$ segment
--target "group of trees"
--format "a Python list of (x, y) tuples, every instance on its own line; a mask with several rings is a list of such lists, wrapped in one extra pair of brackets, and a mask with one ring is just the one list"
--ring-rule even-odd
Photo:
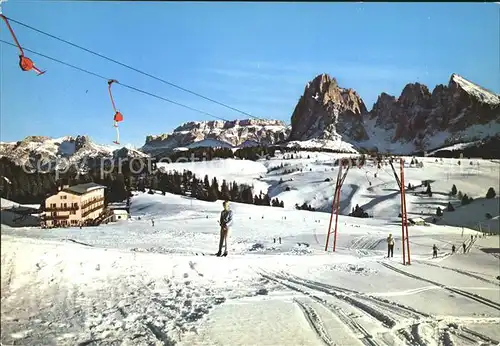
[(467, 194), (463, 194), (462, 191), (458, 191), (455, 184), (453, 184), (450, 193), (451, 196), (455, 196), (460, 201), (462, 205), (470, 204), (473, 200), (473, 198), (468, 196)]
[(240, 203), (279, 207), (284, 207), (284, 203), (277, 198), (271, 199), (269, 195), (261, 193), (258, 195), (253, 195), (253, 190), (251, 186), (244, 184), (239, 184), (234, 181), (229, 183), (224, 179), (220, 184), (218, 179), (214, 177), (210, 180), (207, 174), (203, 179), (199, 178), (189, 170), (185, 170), (181, 173), (176, 171), (166, 172), (158, 172), (148, 179), (143, 177), (139, 180), (137, 190), (144, 192), (148, 189), (152, 192), (155, 190), (160, 191), (164, 196), (167, 192), (173, 194), (189, 196), (201, 200), (208, 201), (227, 200)]
[(361, 218), (367, 218), (369, 217), (368, 213), (365, 212), (363, 208), (359, 207), (358, 203), (357, 205), (353, 208), (352, 209), (351, 213), (349, 213), (349, 216)]
[[(425, 190), (424, 194), (430, 197), (432, 197), (432, 190), (430, 181), (427, 180), (423, 180), (422, 182), (422, 186), (426, 187), (426, 192)], [(412, 186), (412, 190), (416, 187)]]
[[(458, 191), (456, 186), (454, 183), (453, 185), (450, 192), (450, 196), (455, 196), (460, 201), (461, 205), (467, 205), (473, 202), (475, 200), (474, 199), (466, 194), (464, 194), (460, 191)], [(486, 197), (487, 199), (491, 199), (496, 197), (496, 193), (493, 187), (491, 187), (487, 190)], [(448, 212), (452, 212), (456, 210), (455, 209), (451, 203), (449, 201), (446, 209)], [(438, 216), (442, 216), (444, 214), (439, 206), (436, 211), (436, 215)]]
[(309, 205), (305, 202), (301, 205), (295, 204), (295, 208), (298, 210), (305, 210), (310, 211), (314, 211), (317, 209), (313, 208), (309, 203)]

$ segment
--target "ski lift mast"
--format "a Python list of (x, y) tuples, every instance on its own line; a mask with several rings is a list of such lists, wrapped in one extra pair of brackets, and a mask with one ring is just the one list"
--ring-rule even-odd
[[(334, 213), (335, 215), (335, 221), (333, 235), (333, 251), (336, 252), (336, 247), (338, 228), (338, 220), (340, 205), (340, 195), (342, 187), (348, 172), (352, 163), (352, 159), (348, 158), (339, 158), (338, 161), (339, 170), (336, 182), (333, 201), (332, 204), (332, 210), (329, 223), (326, 240), (325, 247), (325, 251), (328, 251), (328, 247), (330, 242), (330, 238)], [(357, 165), (359, 169), (364, 165), (365, 161), (360, 159)]]
[(400, 157), (400, 176), (398, 176), (392, 162), (392, 159), (389, 160), (390, 165), (394, 174), (396, 181), (400, 190), (401, 202), (401, 214), (402, 236), (402, 245), (403, 265), (411, 265), (410, 258), (410, 248), (408, 230), (408, 222), (406, 204), (406, 195), (404, 179), (404, 159)]

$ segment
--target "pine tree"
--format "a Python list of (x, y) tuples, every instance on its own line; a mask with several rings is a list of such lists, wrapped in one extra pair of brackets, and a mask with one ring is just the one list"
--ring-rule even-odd
[(240, 190), (239, 185), (235, 182), (233, 182), (232, 185), (230, 196), (232, 201), (236, 201), (239, 202), (240, 200)]
[(199, 182), (195, 175), (193, 175), (190, 186), (191, 194), (192, 197), (197, 198), (199, 197), (199, 193), (200, 189), (199, 186)]
[(436, 214), (438, 216), (442, 216), (443, 215), (442, 211), (440, 207), (437, 207)]
[(186, 170), (184, 170), (182, 176), (182, 183), (184, 190), (184, 191), (188, 191), (190, 188), (188, 173)]
[(487, 192), (486, 197), (487, 199), (491, 199), (496, 197), (496, 193), (493, 187), (490, 187)]
[(284, 204), (283, 199), (281, 202), (280, 200), (279, 207), (284, 208)]
[(217, 193), (218, 199), (220, 194), (220, 193), (218, 181), (217, 180), (215, 176), (212, 181), (212, 183), (211, 188)]
[(221, 187), (220, 196), (220, 198), (224, 200), (228, 200), (230, 199), (230, 195), (228, 186), (226, 182), (226, 180), (223, 180)]
[(469, 198), (467, 194), (464, 194), (461, 200), (461, 204), (464, 205), (470, 204), (469, 203)]
[(204, 187), (207, 191), (210, 187), (210, 182), (208, 176), (209, 175), (205, 175), (204, 180)]
[(431, 186), (429, 183), (427, 186), (426, 194), (430, 197), (432, 197), (432, 193)]
[(458, 199), (461, 200), (462, 200), (463, 196), (463, 193), (460, 191), (458, 191), (457, 196)]
[(209, 189), (208, 191), (208, 195), (207, 197), (208, 201), (214, 202), (218, 200), (218, 191), (214, 188), (213, 184)]
[(451, 194), (452, 196), (456, 196), (457, 194), (457, 189), (455, 184), (454, 183), (451, 190)]
[(247, 187), (245, 190), (246, 196), (244, 199), (244, 203), (253, 204), (254, 204), (254, 200), (253, 196), (252, 189), (251, 187)]
[(455, 211), (455, 210), (452, 204), (450, 203), (452, 202), (448, 202), (447, 209), (448, 212), (452, 212)]

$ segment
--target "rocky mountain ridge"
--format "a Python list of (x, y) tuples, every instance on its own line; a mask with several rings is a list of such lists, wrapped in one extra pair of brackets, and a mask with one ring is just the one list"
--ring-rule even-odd
[(102, 160), (115, 160), (119, 158), (132, 158), (139, 157), (144, 158), (148, 156), (140, 151), (123, 147), (118, 149), (94, 143), (88, 136), (77, 135), (79, 136), (67, 136), (59, 138), (52, 138), (44, 136), (29, 136), (20, 141), (8, 143), (0, 142), (0, 158), (5, 157), (18, 165), (30, 169), (45, 170), (63, 169), (68, 165), (73, 165), (81, 169), (88, 168), (100, 164)]
[(290, 141), (337, 141), (344, 142), (358, 148), (406, 154), (416, 151), (428, 150), (446, 144), (483, 139), (500, 133), (500, 96), (475, 84), (456, 74), (451, 75), (448, 86), (437, 85), (432, 92), (425, 85), (418, 83), (407, 84), (403, 89), (400, 96), (396, 97), (383, 93), (378, 98), (372, 109), (368, 111), (362, 100), (354, 90), (340, 87), (335, 79), (326, 74), (321, 74), (308, 83), (293, 113)]
[(252, 146), (261, 145), (266, 146), (278, 143), (286, 140), (289, 135), (290, 129), (284, 122), (277, 120), (265, 120), (245, 119), (226, 122), (227, 121), (214, 121), (188, 122), (183, 124), (178, 127), (170, 134), (163, 134), (155, 136), (151, 135), (146, 137), (146, 141), (141, 151), (153, 155), (166, 151), (181, 147), (185, 147), (190, 148), (198, 146), (218, 146), (229, 147)]

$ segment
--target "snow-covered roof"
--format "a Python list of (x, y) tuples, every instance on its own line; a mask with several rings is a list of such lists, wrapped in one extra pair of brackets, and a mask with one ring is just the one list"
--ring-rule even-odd
[(120, 209), (113, 209), (113, 214), (118, 215), (128, 215), (128, 212), (126, 210)]
[(81, 195), (87, 193), (88, 193), (94, 190), (100, 189), (104, 189), (107, 187), (102, 185), (91, 182), (92, 183), (87, 183), (71, 186), (64, 189), (62, 190), (69, 193)]
[(126, 203), (122, 202), (115, 202), (113, 203), (109, 203), (108, 206), (109, 209), (124, 209), (128, 208)]

